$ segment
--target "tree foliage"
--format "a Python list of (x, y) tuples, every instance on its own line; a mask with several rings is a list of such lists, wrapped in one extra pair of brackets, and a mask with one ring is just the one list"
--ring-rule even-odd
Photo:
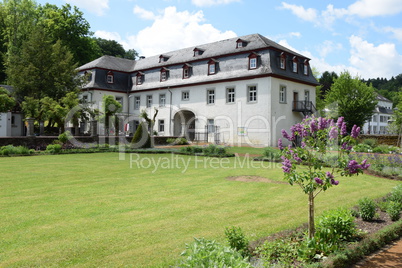
[(138, 57), (138, 53), (133, 49), (130, 49), (126, 51), (121, 44), (120, 44), (114, 40), (110, 40), (99, 38), (95, 38), (96, 42), (100, 49), (101, 55), (106, 55), (135, 60), (136, 57)]
[(0, 87), (0, 113), (2, 113), (6, 112), (10, 110), (14, 107), (16, 103), (15, 99), (11, 96), (7, 89)]
[[(113, 122), (117, 125), (117, 118), (115, 118), (115, 115), (120, 112), (121, 112), (122, 106), (115, 98), (114, 96), (110, 95), (104, 95), (103, 98), (103, 116), (105, 125), (106, 133), (108, 136), (110, 129), (110, 123)], [(116, 126), (116, 129), (118, 129), (118, 126)]]
[(327, 106), (330, 111), (330, 115), (332, 118), (336, 118), (340, 116), (345, 118), (345, 119), (349, 132), (354, 124), (362, 128), (366, 120), (370, 119), (377, 104), (376, 94), (374, 88), (363, 83), (358, 77), (352, 78), (348, 72), (343, 72), (335, 81), (325, 99)]

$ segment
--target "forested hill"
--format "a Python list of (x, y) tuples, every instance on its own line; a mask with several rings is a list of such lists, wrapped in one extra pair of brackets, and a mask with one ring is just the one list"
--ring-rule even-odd
[(395, 105), (396, 104), (400, 101), (402, 101), (398, 99), (398, 92), (402, 92), (402, 74), (400, 74), (395, 77), (393, 77), (389, 80), (385, 78), (380, 78), (364, 80), (362, 81), (364, 82), (368, 85), (372, 84), (373, 87), (377, 89), (378, 93), (392, 101)]

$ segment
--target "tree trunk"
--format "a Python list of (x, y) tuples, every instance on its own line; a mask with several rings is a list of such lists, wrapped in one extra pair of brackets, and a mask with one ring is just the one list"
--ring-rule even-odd
[(308, 230), (308, 234), (310, 239), (312, 239), (314, 237), (315, 233), (314, 213), (314, 192), (310, 192), (312, 193), (309, 193), (309, 213)]

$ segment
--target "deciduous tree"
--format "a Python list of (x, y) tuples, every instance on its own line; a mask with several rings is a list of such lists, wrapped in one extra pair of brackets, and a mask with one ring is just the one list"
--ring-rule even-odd
[(344, 117), (346, 122), (348, 131), (350, 131), (353, 125), (356, 125), (362, 127), (367, 120), (371, 118), (377, 103), (376, 94), (374, 88), (363, 83), (358, 77), (352, 78), (348, 72), (343, 72), (335, 81), (325, 99), (327, 107), (330, 110), (329, 115), (333, 118), (338, 118), (338, 116)]

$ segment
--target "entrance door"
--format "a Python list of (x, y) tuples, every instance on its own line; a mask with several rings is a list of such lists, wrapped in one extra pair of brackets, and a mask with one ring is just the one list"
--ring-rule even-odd
[(297, 110), (298, 95), (298, 92), (293, 92), (293, 109), (296, 110)]

